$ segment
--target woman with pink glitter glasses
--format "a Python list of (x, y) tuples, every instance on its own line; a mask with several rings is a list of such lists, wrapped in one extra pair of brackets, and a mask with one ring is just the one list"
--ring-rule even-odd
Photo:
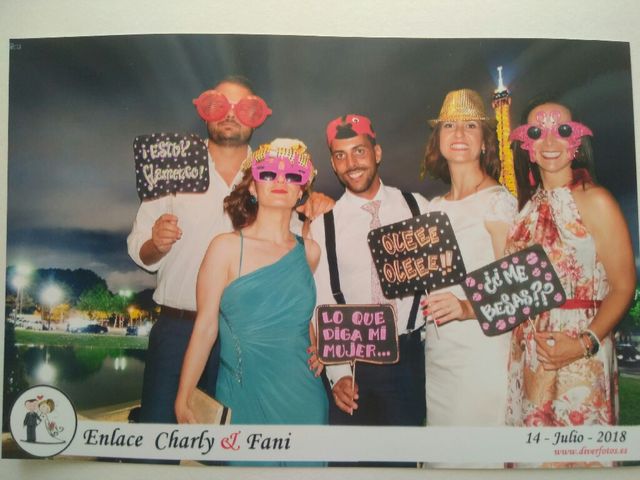
[(608, 191), (595, 183), (589, 171), (591, 152), (588, 137), (593, 133), (587, 126), (573, 120), (569, 108), (554, 102), (531, 104), (525, 123), (512, 132), (510, 140), (515, 141), (515, 163), (521, 209), (507, 243), (507, 252), (512, 253), (537, 243), (543, 246), (561, 280), (568, 300), (562, 307), (545, 312), (516, 328), (513, 333), (509, 369), (509, 395), (507, 409), (507, 424), (520, 426), (614, 425), (618, 421), (617, 371), (612, 332), (627, 310), (635, 289), (635, 264), (628, 228), (617, 203)]
[(197, 315), (192, 335), (185, 357), (175, 406), (176, 416), (180, 423), (195, 423), (195, 417), (188, 404), (188, 399), (195, 388), (210, 351), (217, 337), (221, 339), (221, 364), (216, 387), (216, 398), (232, 410), (231, 422), (235, 424), (326, 424), (328, 414), (328, 401), (319, 374), (321, 366), (314, 355), (308, 360), (307, 348), (315, 343), (310, 322), (315, 304), (316, 292), (312, 272), (318, 264), (320, 249), (316, 242), (294, 235), (289, 228), (291, 212), (311, 185), (315, 172), (305, 145), (298, 140), (277, 139), (258, 148), (243, 167), (245, 171), (244, 178), (225, 200), (224, 207), (232, 221), (235, 231), (217, 236), (212, 241), (201, 265), (197, 283)]

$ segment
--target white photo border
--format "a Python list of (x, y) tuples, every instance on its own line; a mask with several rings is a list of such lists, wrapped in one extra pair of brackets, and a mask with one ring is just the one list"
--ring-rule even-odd
[[(412, 37), (486, 37), (571, 38), (631, 41), (632, 73), (635, 89), (638, 93), (640, 37), (633, 25), (625, 25), (624, 19), (637, 18), (638, 8), (632, 1), (622, 1), (614, 8), (591, 0), (579, 2), (572, 0), (561, 4), (546, 0), (532, 6), (530, 2), (464, 1), (445, 3), (432, 1), (366, 2), (358, 1), (347, 4), (335, 0), (314, 4), (310, 2), (245, 2), (247, 10), (243, 12), (229, 12), (222, 8), (222, 3), (199, 1), (189, 10), (175, 5), (171, 8), (158, 2), (130, 1), (100, 2), (92, 6), (79, 6), (67, 1), (8, 2), (0, 9), (6, 48), (0, 53), (0, 70), (6, 83), (8, 64), (8, 39), (21, 37), (95, 35), (100, 34), (180, 32), (237, 33)], [(22, 474), (52, 478), (63, 475), (67, 478), (80, 478), (72, 465), (49, 467), (26, 465), (34, 462), (8, 462), (4, 459), (0, 464), (0, 471), (22, 469)], [(6, 147), (2, 154), (2, 179), (0, 183), (0, 198), (6, 197)], [(634, 478), (640, 469), (630, 467), (616, 470), (615, 476)], [(456, 472), (466, 478), (480, 478), (489, 473), (493, 479), (497, 472)], [(262, 472), (260, 478), (282, 478), (290, 475), (287, 471)], [(7, 145), (6, 113), (1, 120), (0, 145)], [(223, 474), (235, 478), (251, 478), (252, 473), (232, 470)], [(0, 241), (1, 263), (5, 267), (6, 239), (4, 235)], [(203, 13), (216, 6), (221, 7), (213, 19)], [(443, 473), (449, 478), (451, 472), (429, 472), (427, 477), (434, 478)], [(636, 92), (633, 109), (639, 112), (640, 100)], [(639, 126), (635, 124), (636, 152), (639, 144)], [(160, 466), (159, 474), (175, 477), (178, 471), (163, 472)], [(0, 213), (6, 218), (6, 202), (2, 202)], [(593, 478), (589, 472), (578, 472), (581, 478)], [(104, 470), (105, 466), (91, 465), (89, 470)], [(143, 27), (141, 19), (149, 21), (149, 30)], [(8, 94), (2, 96), (5, 113)], [(366, 478), (376, 478), (375, 472), (369, 471)], [(546, 472), (526, 472), (528, 477)], [(499, 472), (516, 477), (518, 472)], [(360, 473), (356, 472), (348, 478), (358, 478)], [(312, 473), (309, 478), (322, 478)], [(138, 467), (129, 466), (134, 473)], [(197, 474), (207, 475), (206, 471)]]

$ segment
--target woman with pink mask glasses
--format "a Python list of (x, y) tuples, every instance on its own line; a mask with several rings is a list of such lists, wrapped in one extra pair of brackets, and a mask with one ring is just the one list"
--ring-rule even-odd
[(312, 271), (317, 265), (320, 253), (319, 247), (314, 241), (296, 236), (289, 229), (291, 211), (309, 188), (315, 172), (305, 145), (297, 140), (277, 139), (268, 144), (263, 145), (252, 154), (250, 164), (243, 165), (244, 178), (225, 200), (224, 207), (232, 220), (235, 231), (217, 236), (211, 243), (200, 268), (197, 285), (197, 315), (193, 332), (184, 360), (175, 407), (179, 423), (195, 423), (195, 418), (186, 401), (193, 391), (213, 344), (219, 336), (221, 343), (221, 363), (216, 390), (217, 399), (232, 410), (232, 424), (324, 424), (327, 420), (327, 398), (317, 371), (310, 369), (306, 352), (313, 334), (310, 322), (315, 304), (315, 287)]
[(588, 137), (593, 134), (587, 126), (573, 120), (569, 108), (554, 102), (533, 103), (527, 114), (526, 123), (512, 132), (510, 140), (515, 141), (515, 160), (521, 210), (507, 243), (507, 252), (511, 253), (537, 243), (543, 246), (562, 282), (567, 298), (563, 306), (541, 314), (515, 329), (512, 338), (509, 372), (510, 384), (506, 423), (519, 426), (560, 426), (600, 424), (611, 425), (618, 422), (617, 371), (612, 332), (627, 310), (635, 289), (635, 264), (628, 228), (617, 203), (608, 191), (595, 183), (589, 171), (591, 152)]

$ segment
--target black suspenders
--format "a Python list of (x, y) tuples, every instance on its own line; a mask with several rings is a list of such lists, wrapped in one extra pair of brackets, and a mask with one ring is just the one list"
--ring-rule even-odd
[[(324, 216), (325, 238), (325, 245), (329, 270), (330, 282), (332, 293), (337, 304), (346, 304), (344, 296), (341, 290), (337, 263), (336, 246), (335, 225), (333, 211), (328, 211)], [(414, 331), (420, 299), (423, 292), (415, 292), (407, 326), (408, 331)], [(402, 194), (414, 217), (420, 215), (420, 213), (417, 202), (411, 193), (402, 191)]]
[[(419, 291), (414, 293), (414, 297), (408, 320), (407, 326), (407, 330), (410, 332), (414, 330), (421, 296), (423, 292)], [(419, 216), (420, 212), (418, 207), (417, 202), (412, 194), (408, 192), (402, 191), (402, 194), (411, 211), (413, 217)]]
[(324, 214), (325, 238), (325, 242), (330, 279), (330, 282), (332, 293), (337, 304), (346, 304), (344, 296), (341, 291), (337, 264), (336, 247), (335, 227), (333, 211), (331, 210)]

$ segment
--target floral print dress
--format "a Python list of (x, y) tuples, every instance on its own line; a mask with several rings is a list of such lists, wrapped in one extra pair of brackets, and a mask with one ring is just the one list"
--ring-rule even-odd
[[(509, 366), (509, 385), (506, 421), (509, 426), (563, 426), (605, 424), (616, 424), (618, 417), (617, 367), (612, 335), (605, 338), (598, 353), (591, 358), (582, 358), (555, 371), (545, 371), (536, 357), (533, 325), (537, 331), (561, 331), (577, 337), (579, 333), (588, 328), (598, 309), (594, 308), (554, 309), (531, 319), (515, 329), (512, 336)], [(507, 252), (512, 253), (536, 243), (541, 244), (552, 262), (569, 300), (601, 301), (608, 293), (608, 283), (603, 266), (597, 257), (594, 241), (581, 219), (569, 186), (548, 191), (539, 188), (518, 216), (507, 243)]]

